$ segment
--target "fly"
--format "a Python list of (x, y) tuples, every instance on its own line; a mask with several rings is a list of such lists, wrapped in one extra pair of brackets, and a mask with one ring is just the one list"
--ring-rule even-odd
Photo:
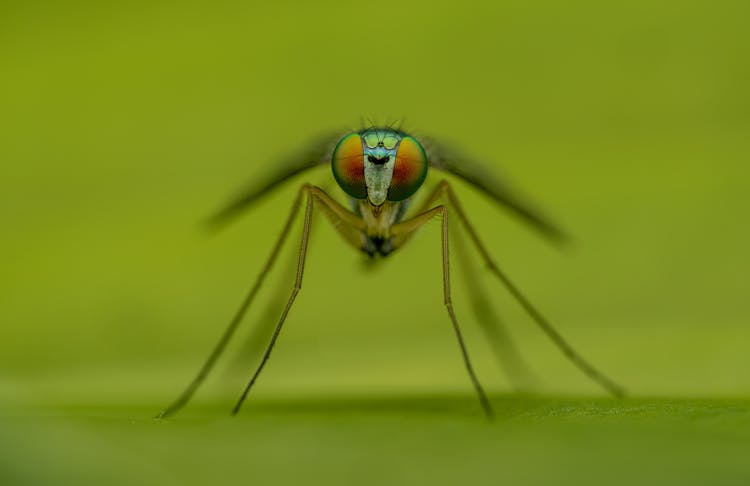
[(492, 406), (473, 369), (452, 302), (449, 256), (449, 226), (455, 218), (488, 268), (532, 319), (574, 365), (613, 395), (619, 397), (624, 395), (623, 388), (598, 371), (573, 348), (497, 265), (476, 231), (450, 182), (444, 178), (434, 187), (420, 206), (411, 207), (412, 197), (422, 188), (430, 168), (458, 177), (506, 208), (551, 240), (565, 239), (562, 232), (497, 178), (469, 159), (455, 155), (431, 141), (420, 142), (417, 138), (399, 129), (372, 126), (335, 138), (334, 143), (318, 144), (284, 164), (266, 183), (248, 190), (218, 213), (212, 221), (219, 224), (231, 220), (261, 197), (295, 175), (323, 164), (329, 164), (334, 178), (349, 200), (349, 208), (341, 204), (320, 187), (305, 182), (299, 189), (286, 221), (271, 252), (253, 286), (197, 375), (177, 399), (159, 414), (160, 418), (174, 414), (188, 402), (221, 355), (275, 262), (297, 216), (303, 211), (303, 227), (294, 285), (261, 360), (231, 412), (237, 413), (266, 365), (287, 317), (302, 286), (313, 212), (322, 212), (347, 244), (371, 257), (386, 256), (398, 251), (430, 220), (441, 220), (442, 275), (444, 303), (462, 355), (463, 362), (482, 408), (488, 419), (493, 416)]

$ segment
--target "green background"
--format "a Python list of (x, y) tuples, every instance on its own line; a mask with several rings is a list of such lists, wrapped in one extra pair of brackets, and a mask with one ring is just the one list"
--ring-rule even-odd
[[(0, 478), (2, 484), (205, 484), (209, 482), (362, 484), (506, 484), (561, 483), (746, 484), (750, 476), (750, 304), (747, 299), (750, 120), (748, 2), (512, 2), (215, 2), (203, 4), (184, 2), (3, 2), (0, 7)], [(300, 183), (308, 180), (342, 196), (325, 168), (296, 179), (249, 210), (240, 221), (216, 235), (204, 232), (200, 223), (241, 187), (263, 178), (279, 160), (321, 132), (358, 127), (368, 115), (379, 124), (401, 119), (405, 129), (455, 143), (516, 185), (574, 236), (564, 249), (550, 245), (471, 188), (458, 182), (456, 191), (498, 261), (582, 354), (626, 386), (631, 398), (613, 401), (565, 360), (474, 259), (453, 264), (456, 307), (477, 370), (499, 414), (496, 423), (485, 423), (468, 381), (441, 298), (439, 224), (431, 224), (405, 249), (367, 272), (361, 256), (347, 247), (321, 217), (315, 221), (304, 286), (270, 362), (240, 417), (227, 415), (258, 359), (292, 279), (296, 234), (226, 357), (190, 406), (168, 422), (150, 420), (192, 377), (260, 268)], [(483, 286), (529, 368), (506, 375), (471, 312), (469, 281)]]

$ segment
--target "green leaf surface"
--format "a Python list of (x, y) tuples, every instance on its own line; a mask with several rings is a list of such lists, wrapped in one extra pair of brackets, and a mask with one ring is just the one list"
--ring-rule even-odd
[(250, 404), (238, 417), (229, 417), (226, 404), (193, 408), (174, 419), (152, 420), (153, 409), (120, 407), (65, 407), (5, 412), (1, 421), (0, 462), (4, 476), (21, 484), (195, 484), (222, 483), (281, 484), (591, 484), (743, 484), (750, 479), (746, 456), (750, 445), (750, 400), (648, 399), (621, 400), (501, 395), (492, 397), (499, 416), (491, 424), (483, 418), (474, 397), (436, 395), (419, 397), (260, 400)]

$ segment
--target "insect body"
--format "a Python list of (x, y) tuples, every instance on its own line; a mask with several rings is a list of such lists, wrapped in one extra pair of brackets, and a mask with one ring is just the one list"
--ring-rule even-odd
[(441, 180), (415, 211), (410, 207), (413, 195), (423, 186), (430, 167), (449, 173), (467, 182), (506, 208), (547, 237), (558, 240), (563, 238), (562, 232), (494, 176), (469, 159), (455, 155), (431, 141), (424, 144), (405, 132), (388, 127), (370, 127), (338, 138), (335, 144), (320, 144), (280, 165), (280, 170), (264, 184), (252, 187), (216, 215), (212, 222), (220, 224), (231, 219), (268, 192), (296, 174), (322, 164), (330, 164), (334, 178), (349, 199), (349, 208), (336, 201), (321, 188), (306, 183), (300, 187), (287, 220), (269, 257), (254, 285), (198, 374), (178, 398), (159, 417), (171, 415), (187, 403), (222, 353), (275, 261), (296, 216), (304, 203), (304, 222), (294, 286), (261, 361), (232, 412), (237, 413), (264, 367), (278, 338), (283, 325), (301, 288), (313, 211), (320, 210), (348, 244), (372, 257), (390, 255), (408, 242), (411, 236), (430, 220), (440, 218), (442, 225), (441, 238), (444, 302), (460, 348), (465, 366), (484, 411), (489, 418), (493, 414), (491, 405), (473, 370), (452, 303), (449, 255), (449, 221), (457, 220), (490, 271), (494, 274), (537, 324), (577, 367), (617, 397), (623, 394), (622, 388), (597, 371), (572, 348), (499, 268), (477, 234), (449, 181)]
[(384, 256), (392, 252), (394, 248), (391, 227), (403, 219), (410, 198), (424, 183), (428, 168), (428, 160), (424, 149), (416, 139), (397, 131), (382, 129), (371, 129), (362, 133), (354, 132), (342, 138), (333, 151), (331, 164), (334, 177), (339, 185), (352, 199), (353, 211), (363, 219), (364, 226), (362, 250), (372, 256), (377, 253)]

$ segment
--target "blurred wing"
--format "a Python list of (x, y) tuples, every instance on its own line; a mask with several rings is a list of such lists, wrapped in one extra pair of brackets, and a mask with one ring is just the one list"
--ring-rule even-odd
[(515, 215), (538, 231), (547, 238), (557, 243), (563, 243), (568, 239), (567, 235), (554, 223), (546, 217), (524, 198), (511, 189), (508, 184), (493, 174), (480, 164), (470, 159), (449, 150), (431, 140), (427, 139), (424, 145), (432, 167), (452, 174), (470, 184), (500, 204), (511, 210)]
[(225, 206), (208, 219), (208, 226), (215, 228), (227, 224), (255, 202), (293, 177), (307, 170), (329, 163), (338, 138), (334, 135), (320, 137), (309, 144), (307, 148), (274, 164), (269, 174), (256, 183), (252, 183)]

